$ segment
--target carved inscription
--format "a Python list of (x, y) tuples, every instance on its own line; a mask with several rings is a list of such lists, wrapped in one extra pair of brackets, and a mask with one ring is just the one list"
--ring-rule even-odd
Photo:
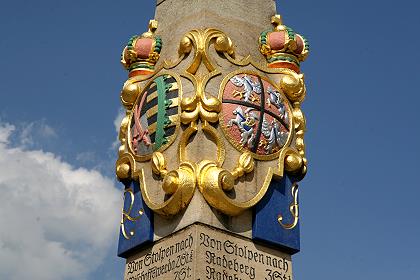
[(206, 280), (293, 280), (290, 256), (273, 249), (256, 245), (249, 240), (201, 225), (194, 225), (158, 242), (151, 248), (143, 251), (126, 260), (125, 280)]
[(127, 261), (124, 280), (141, 280), (164, 279), (183, 280), (192, 278), (192, 267), (194, 251), (194, 238), (191, 231), (184, 239), (179, 235), (175, 243), (167, 244), (167, 242), (163, 242), (157, 246), (154, 246), (152, 249), (133, 260)]
[(198, 278), (199, 279), (224, 280), (251, 280), (256, 279), (277, 280), (292, 280), (291, 261), (280, 255), (275, 253), (271, 250), (260, 250), (251, 242), (232, 236), (227, 235), (216, 231), (199, 231), (199, 247), (197, 251), (200, 252), (200, 257), (204, 257), (205, 268), (204, 277)]

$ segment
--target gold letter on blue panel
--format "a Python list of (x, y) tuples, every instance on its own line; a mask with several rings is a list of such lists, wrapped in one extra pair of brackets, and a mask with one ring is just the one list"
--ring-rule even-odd
[(300, 251), (300, 235), (297, 196), (297, 184), (293, 178), (286, 175), (278, 181), (273, 179), (267, 192), (264, 197), (257, 205), (254, 209), (253, 226), (252, 236), (254, 240), (264, 243), (268, 243), (281, 248), (287, 253), (294, 254)]
[(153, 241), (153, 214), (143, 201), (141, 194), (140, 187), (138, 182), (131, 182), (126, 188), (124, 192), (124, 207), (122, 213), (120, 232), (118, 248), (118, 256), (126, 258), (130, 252), (143, 246)]

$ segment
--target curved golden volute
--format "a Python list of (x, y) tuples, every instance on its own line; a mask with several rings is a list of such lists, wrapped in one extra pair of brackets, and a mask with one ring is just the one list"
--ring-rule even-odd
[(214, 43), (216, 51), (222, 53), (226, 53), (229, 57), (234, 57), (235, 55), (234, 47), (231, 39), (222, 31), (212, 28), (206, 29), (194, 29), (184, 35), (180, 42), (178, 49), (178, 59), (174, 62), (166, 60), (163, 67), (167, 69), (170, 69), (175, 67), (191, 53), (193, 49), (195, 50), (194, 57), (190, 65), (185, 71), (194, 75), (197, 71), (201, 63), (203, 63), (209, 72), (216, 70), (213, 63), (209, 57), (208, 50), (210, 44)]
[(183, 132), (179, 145), (179, 160), (180, 164), (178, 169), (169, 171), (167, 169), (167, 165), (165, 157), (162, 153), (158, 152), (153, 153), (151, 160), (151, 168), (153, 173), (161, 179), (162, 184), (162, 188), (166, 195), (169, 196), (164, 202), (160, 203), (154, 201), (148, 190), (143, 169), (139, 171), (139, 178), (141, 191), (144, 201), (149, 208), (160, 215), (167, 217), (178, 214), (181, 211), (187, 207), (194, 194), (196, 186), (196, 164), (187, 160), (186, 149), (189, 138), (197, 131), (197, 127), (192, 125)]
[(261, 189), (255, 197), (245, 202), (238, 202), (228, 197), (225, 192), (233, 189), (235, 181), (235, 176), (230, 172), (217, 166), (215, 162), (205, 160), (205, 161), (200, 162), (198, 169), (199, 173), (198, 178), (198, 184), (200, 192), (201, 192), (206, 200), (211, 206), (224, 213), (231, 216), (235, 216), (252, 207), (257, 204), (265, 193), (267, 189)]
[(199, 163), (197, 170), (198, 175), (197, 180), (198, 186), (200, 191), (206, 200), (211, 206), (224, 213), (231, 216), (235, 216), (240, 214), (244, 211), (253, 207), (263, 198), (267, 191), (273, 176), (282, 177), (285, 170), (293, 174), (301, 175), (305, 167), (302, 158), (298, 152), (291, 148), (285, 148), (279, 157), (279, 164), (277, 169), (271, 168), (262, 186), (254, 197), (247, 201), (239, 202), (228, 197), (226, 193), (234, 188), (235, 180), (247, 173), (254, 171), (254, 160), (251, 154), (247, 153), (243, 153), (238, 160), (237, 167), (231, 172), (220, 167), (214, 162), (206, 160)]
[(191, 43), (195, 51), (193, 60), (189, 67), (185, 70), (189, 73), (194, 74), (196, 73), (201, 63), (203, 63), (209, 72), (212, 72), (216, 70), (214, 63), (210, 60), (208, 49), (211, 43), (214, 43), (216, 51), (223, 53), (224, 52), (228, 53), (230, 56), (234, 56), (234, 51), (233, 44), (230, 38), (223, 32), (219, 30), (211, 28), (201, 30), (203, 29), (196, 29), (189, 32), (185, 35), (181, 42), (180, 48), (180, 52), (186, 54), (186, 51), (191, 51), (191, 48), (189, 48), (188, 38)]
[(158, 152), (154, 152), (152, 156), (152, 163), (151, 161), (152, 167), (152, 172), (157, 175), (161, 177), (165, 177), (168, 172), (167, 169), (166, 162), (165, 158), (162, 153)]
[(253, 171), (254, 167), (254, 161), (250, 153), (244, 153), (239, 157), (237, 166), (233, 172), (230, 172), (218, 166), (216, 162), (204, 160), (199, 163), (197, 171), (198, 175), (197, 180), (199, 189), (208, 203), (213, 207), (226, 214), (231, 216), (235, 216), (252, 207), (262, 198), (266, 191), (262, 189), (254, 198), (245, 202), (238, 202), (228, 197), (225, 192), (230, 191), (234, 188), (235, 180), (245, 174)]
[(236, 206), (236, 203), (225, 194), (225, 190), (230, 190), (233, 188), (234, 180), (233, 175), (226, 170), (219, 167), (217, 165), (215, 162), (204, 160), (198, 166), (198, 178), (197, 178), (199, 189), (208, 203), (213, 207), (217, 209), (222, 212), (232, 216), (237, 215), (244, 210)]
[(149, 194), (146, 186), (144, 170), (139, 171), (140, 186), (143, 199), (148, 207), (155, 212), (167, 217), (177, 214), (187, 206), (191, 200), (194, 194), (196, 184), (195, 177), (195, 164), (188, 162), (182, 162), (177, 170), (167, 171), (164, 156), (160, 153), (154, 153), (152, 160), (152, 169), (154, 173), (162, 178), (163, 180), (162, 188), (167, 195), (171, 196), (162, 203), (154, 202)]

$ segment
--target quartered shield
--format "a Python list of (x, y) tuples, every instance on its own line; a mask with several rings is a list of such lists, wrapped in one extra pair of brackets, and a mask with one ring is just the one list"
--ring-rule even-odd
[(291, 138), (291, 114), (290, 106), (286, 98), (279, 89), (265, 78), (253, 72), (227, 75), (225, 82), (221, 89), (222, 101), (222, 112), (220, 115), (220, 121), (222, 129), (229, 142), (239, 150), (243, 152), (247, 151), (252, 153), (255, 158), (261, 160), (270, 160), (278, 158), (280, 152), (283, 147), (287, 146)]
[(134, 156), (140, 161), (149, 159), (153, 152), (165, 150), (174, 140), (176, 137), (177, 128), (179, 127), (179, 110), (178, 106), (179, 94), (179, 89), (180, 85), (175, 77), (168, 75), (162, 75), (157, 77), (147, 86), (137, 100), (133, 109), (130, 126), (129, 143), (130, 148)]

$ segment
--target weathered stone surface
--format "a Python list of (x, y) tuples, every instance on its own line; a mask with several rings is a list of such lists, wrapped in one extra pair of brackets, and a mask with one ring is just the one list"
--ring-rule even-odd
[(238, 55), (246, 55), (251, 54), (252, 58), (260, 58), (262, 63), (264, 60), (259, 52), (258, 47), (258, 37), (261, 32), (270, 28), (271, 17), (276, 13), (275, 1), (271, 0), (167, 0), (161, 1), (158, 0), (156, 9), (155, 18), (159, 23), (159, 27), (157, 33), (162, 36), (164, 42), (164, 46), (162, 50), (162, 60), (176, 56), (177, 47), (180, 39), (185, 33), (193, 29), (208, 28), (216, 28), (221, 30), (231, 37), (237, 48)]
[(157, 242), (153, 246), (138, 253), (127, 259), (124, 280), (147, 280), (152, 279), (161, 280), (210, 279), (224, 280), (237, 279), (241, 280), (252, 279), (282, 279), (289, 280), (293, 279), (291, 257), (276, 250), (254, 244), (248, 239), (231, 234), (200, 224), (195, 224)]

